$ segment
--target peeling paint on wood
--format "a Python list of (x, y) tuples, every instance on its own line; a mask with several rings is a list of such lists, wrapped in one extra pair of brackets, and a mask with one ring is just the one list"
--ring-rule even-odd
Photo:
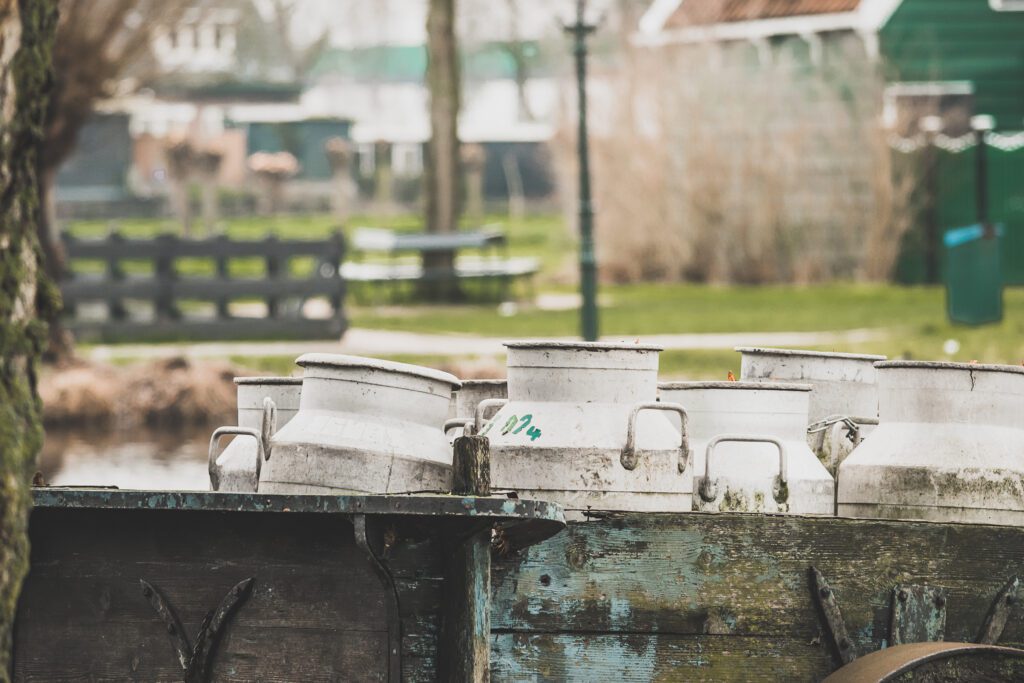
[[(843, 616), (852, 642), (861, 654), (877, 650), (889, 642), (891, 594), (897, 583), (941, 587), (946, 598), (946, 640), (975, 640), (994, 598), (1007, 580), (1024, 566), (1024, 528), (763, 515), (689, 513), (685, 514), (638, 514), (569, 525), (566, 531), (538, 546), (495, 561), (493, 572), (492, 653), (495, 681), (554, 680), (819, 680), (835, 666), (811, 598), (807, 567), (817, 566), (843, 598)], [(1009, 614), (1000, 644), (1018, 647), (1024, 642), (1024, 614), (1017, 610)]]

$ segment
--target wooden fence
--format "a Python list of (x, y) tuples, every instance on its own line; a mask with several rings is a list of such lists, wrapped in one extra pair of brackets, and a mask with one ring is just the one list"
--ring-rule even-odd
[[(322, 240), (283, 240), (273, 236), (251, 241), (232, 240), (225, 236), (193, 240), (166, 233), (149, 239), (128, 238), (114, 231), (102, 239), (82, 239), (65, 235), (66, 254), (73, 268), (86, 260), (102, 264), (103, 273), (78, 273), (61, 283), (68, 325), (80, 339), (100, 341), (282, 338), (299, 339), (340, 337), (347, 325), (343, 304), (346, 287), (340, 269), (346, 245), (340, 232)], [(230, 263), (237, 259), (260, 259), (265, 267), (262, 277), (238, 277), (231, 274)], [(265, 302), (265, 315), (232, 315), (231, 302), (260, 302)], [(306, 276), (292, 274), (293, 258), (314, 258), (314, 267)], [(328, 300), (319, 317), (304, 315), (305, 302), (314, 297)], [(196, 305), (191, 302), (213, 302), (212, 312)], [(106, 316), (97, 316), (95, 308), (106, 308)], [(202, 261), (213, 264), (203, 274)], [(190, 268), (181, 268), (183, 259), (188, 259)]]

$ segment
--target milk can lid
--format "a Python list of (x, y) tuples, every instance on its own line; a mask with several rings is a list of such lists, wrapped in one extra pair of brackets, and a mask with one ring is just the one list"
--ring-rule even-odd
[(662, 382), (658, 384), (659, 390), (675, 390), (708, 389), (780, 391), (793, 391), (808, 392), (812, 390), (813, 386), (809, 384), (774, 382), (741, 381), (688, 381)]
[(302, 381), (302, 377), (266, 376), (246, 376), (242, 377), (235, 377), (233, 381), (237, 385), (301, 385)]
[(354, 368), (380, 371), (414, 376), (447, 383), (454, 387), (461, 387), (461, 382), (453, 375), (436, 369), (393, 361), (339, 354), (317, 353), (309, 353), (301, 356), (295, 361), (300, 367), (319, 366), (338, 368)]
[(659, 345), (622, 342), (592, 342), (570, 341), (534, 340), (521, 340), (517, 341), (507, 341), (503, 343), (505, 347), (517, 349), (547, 349), (593, 351), (644, 351), (649, 352), (654, 351), (658, 352), (663, 351), (664, 347)]
[(1016, 374), (1024, 374), (1024, 367), (1015, 365), (986, 364), (940, 361), (893, 360), (875, 363), (875, 369), (893, 369), (897, 368), (918, 369), (940, 369), (963, 370), (991, 372), (1002, 372)]
[(507, 385), (507, 379), (500, 379), (495, 378), (491, 379), (464, 379), (460, 380), (463, 388), (473, 387), (492, 386), (497, 387)]
[(734, 347), (734, 351), (744, 354), (772, 355), (806, 357), (836, 358), (871, 361), (884, 361), (888, 357), (883, 355), (863, 354), (792, 349), (749, 346)]

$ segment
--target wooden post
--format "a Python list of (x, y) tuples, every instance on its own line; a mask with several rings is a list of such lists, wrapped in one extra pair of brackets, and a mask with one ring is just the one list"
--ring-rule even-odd
[[(217, 255), (215, 260), (217, 276), (222, 281), (226, 282), (230, 280), (229, 258), (226, 256), (229, 243), (227, 235), (221, 234), (216, 239), (216, 251)], [(227, 297), (221, 295), (216, 302), (218, 319), (228, 319), (230, 316), (229, 301)]]
[[(445, 609), (443, 614), (440, 669), (440, 680), (479, 683), (489, 682), (491, 562), (490, 548), (491, 530), (489, 525), (460, 543), (455, 544), (448, 556), (445, 584)], [(485, 496), (490, 495), (489, 440), (481, 436), (466, 436), (455, 439), (453, 473), (453, 494), (467, 496)]]
[(342, 316), (342, 310), (345, 291), (345, 287), (341, 272), (341, 268), (344, 258), (345, 245), (343, 233), (339, 230), (331, 235), (328, 256), (326, 261), (333, 269), (331, 277), (337, 284), (337, 291), (331, 294), (329, 298), (334, 318), (340, 320)]
[(157, 236), (155, 241), (161, 245), (154, 260), (154, 274), (157, 280), (157, 293), (155, 301), (155, 319), (160, 320), (175, 320), (181, 317), (176, 305), (174, 290), (174, 282), (176, 278), (175, 264), (180, 238), (172, 234), (162, 234)]
[[(277, 280), (280, 276), (280, 270), (281, 260), (277, 252), (277, 246), (278, 240), (276, 236), (270, 235), (265, 240), (266, 248), (266, 276), (269, 281)], [(278, 305), (279, 301), (276, 296), (268, 296), (266, 299), (267, 317), (272, 319), (278, 317)]]
[(453, 494), (469, 496), (490, 496), (490, 488), (489, 441), (486, 436), (462, 436), (455, 440), (453, 460)]
[[(124, 239), (122, 234), (115, 228), (109, 231), (108, 237), (111, 247), (106, 263), (108, 280), (111, 284), (111, 292), (116, 291), (119, 283), (124, 280), (125, 276), (121, 263), (117, 247)], [(122, 301), (119, 295), (113, 294), (107, 300), (108, 315), (111, 320), (123, 320), (127, 315)]]

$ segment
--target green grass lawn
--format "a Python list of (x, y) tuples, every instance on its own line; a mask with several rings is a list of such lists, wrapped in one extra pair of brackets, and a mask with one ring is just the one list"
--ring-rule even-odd
[[(1005, 298), (1005, 319), (1001, 324), (977, 328), (957, 327), (946, 322), (943, 288), (884, 285), (836, 284), (808, 287), (783, 286), (725, 287), (673, 284), (601, 285), (601, 334), (629, 339), (658, 334), (764, 332), (783, 331), (833, 331), (868, 328), (885, 330), (884, 339), (845, 346), (842, 350), (882, 353), (890, 356), (1011, 363), (1024, 361), (1024, 289), (1008, 289)], [(524, 301), (512, 312), (492, 304), (448, 306), (420, 305), (372, 306), (349, 300), (350, 323), (355, 327), (429, 333), (450, 333), (505, 337), (574, 336), (578, 331), (578, 313), (574, 310), (542, 310)], [(500, 223), (509, 235), (511, 255), (537, 257), (542, 264), (536, 287), (541, 292), (567, 294), (574, 291), (565, 278), (574, 272), (575, 246), (560, 217), (548, 215), (510, 221), (504, 217), (489, 217), (485, 223)], [(269, 234), (290, 238), (320, 238), (332, 232), (335, 221), (327, 215), (232, 219), (224, 222), (227, 235), (252, 240)], [(726, 350), (665, 352), (662, 357), (663, 374), (670, 376), (719, 377), (738, 369), (738, 355)], [(407, 215), (384, 218), (363, 216), (352, 219), (350, 226), (369, 225), (411, 232), (422, 228), (417, 216)], [(148, 236), (173, 229), (167, 221), (126, 219), (116, 227), (129, 236)], [(110, 229), (107, 222), (76, 222), (70, 229), (76, 236), (101, 236)], [(291, 358), (249, 359), (256, 369), (280, 371), (291, 367)], [(238, 275), (258, 276), (263, 266), (258, 262), (233, 264)], [(438, 366), (450, 362), (446, 359), (409, 355), (400, 359)], [(212, 264), (199, 259), (184, 266), (190, 272), (212, 272)], [(949, 340), (957, 340), (959, 351), (947, 355), (942, 347)], [(298, 259), (294, 268), (305, 267)]]

